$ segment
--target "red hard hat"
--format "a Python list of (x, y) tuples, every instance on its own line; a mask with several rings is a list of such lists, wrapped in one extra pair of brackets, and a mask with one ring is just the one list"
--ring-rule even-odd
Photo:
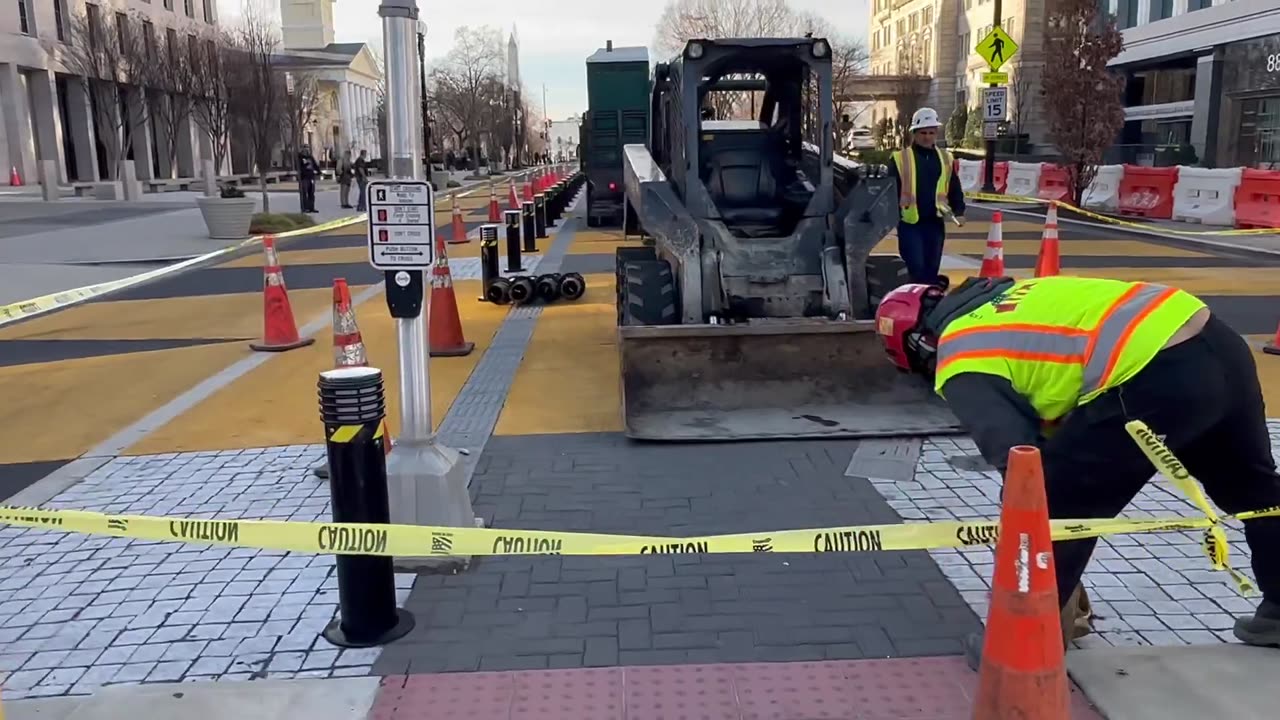
[(905, 284), (887, 293), (878, 306), (876, 314), (877, 331), (885, 347), (886, 352), (892, 362), (902, 370), (910, 371), (912, 367), (907, 348), (907, 335), (919, 325), (925, 296), (931, 290), (938, 291), (935, 286), (924, 284)]

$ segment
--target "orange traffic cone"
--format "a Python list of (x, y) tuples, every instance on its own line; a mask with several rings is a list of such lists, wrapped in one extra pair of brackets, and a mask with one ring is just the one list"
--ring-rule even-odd
[(523, 200), (528, 201), (533, 201), (534, 197), (533, 180), (531, 179), (525, 182), (523, 188)]
[(21, 178), (15, 164), (11, 168), (10, 181), (10, 185), (16, 187), (23, 185)]
[(979, 277), (1002, 277), (1005, 273), (1003, 257), (1002, 224), (1002, 213), (998, 210), (993, 212), (990, 229)]
[(515, 180), (511, 179), (509, 188), (508, 209), (513, 210), (520, 210), (521, 204), (518, 193)]
[(264, 278), (264, 332), (262, 341), (249, 343), (252, 349), (258, 351), (280, 352), (314, 344), (314, 337), (300, 338), (298, 330), (292, 311), (276, 250), (274, 236), (268, 234), (263, 241), (265, 257)]
[(1056, 203), (1050, 203), (1047, 214), (1038, 258), (1035, 270), (1035, 278), (1060, 275), (1060, 252)]
[(500, 222), (501, 218), (499, 205), (494, 185), (490, 182), (489, 192), (490, 196), (489, 201), (489, 206), (488, 219), (490, 223), (496, 223)]
[[(333, 286), (333, 308), (332, 323), (334, 362), (334, 368), (351, 367), (364, 367), (368, 365), (366, 350), (357, 322), (348, 284), (344, 278), (335, 278)], [(389, 454), (393, 445), (391, 434), (385, 417), (382, 422), (382, 432), (384, 443), (384, 456)], [(327, 459), (312, 469), (317, 477), (326, 479), (330, 476)]]
[(1069, 720), (1069, 690), (1065, 666), (1063, 637), (1040, 450), (1031, 446), (1018, 446), (1010, 450), (996, 550), (992, 591), (979, 672), (979, 684), (973, 707), (974, 720), (1011, 720), (1015, 718), (1035, 718), (1039, 720)]
[(1280, 355), (1280, 323), (1278, 325), (1275, 336), (1271, 342), (1263, 346), (1263, 352), (1272, 355)]
[(455, 197), (453, 204), (451, 226), (451, 235), (450, 244), (463, 244), (468, 242), (466, 231), (462, 216), (461, 209)]
[(429, 302), (429, 354), (433, 357), (466, 356), (474, 350), (474, 343), (466, 341), (463, 333), (457, 301), (449, 267), (445, 244), (437, 237), (435, 263), (432, 270), (431, 291)]

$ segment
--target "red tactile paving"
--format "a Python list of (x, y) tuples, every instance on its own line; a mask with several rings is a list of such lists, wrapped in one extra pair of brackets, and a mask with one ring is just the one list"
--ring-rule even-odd
[[(960, 657), (845, 661), (628, 667), (624, 668), (412, 675), (385, 678), (368, 718), (377, 720), (711, 720), (969, 720), (977, 675), (969, 671)], [(1103, 720), (1078, 691), (1073, 690), (1072, 717), (1076, 720)]]

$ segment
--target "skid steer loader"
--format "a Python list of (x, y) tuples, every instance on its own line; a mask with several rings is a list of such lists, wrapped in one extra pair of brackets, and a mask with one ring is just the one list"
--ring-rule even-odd
[[(616, 258), (618, 316), (625, 433), (635, 439), (677, 441), (899, 436), (960, 432), (958, 422), (923, 379), (900, 374), (886, 359), (874, 327), (874, 308), (884, 293), (906, 281), (905, 267), (897, 256), (871, 256), (872, 250), (897, 223), (898, 205), (892, 179), (871, 175), (833, 153), (831, 50), (824, 38), (693, 40), (676, 60), (656, 66), (652, 83), (649, 143), (624, 146), (625, 210), (652, 241), (652, 246), (619, 248)], [(755, 120), (716, 120), (717, 93), (737, 93), (739, 107), (750, 98)]]

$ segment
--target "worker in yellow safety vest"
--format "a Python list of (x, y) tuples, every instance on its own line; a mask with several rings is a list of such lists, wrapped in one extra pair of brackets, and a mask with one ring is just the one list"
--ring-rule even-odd
[[(887, 293), (877, 310), (877, 328), (891, 361), (903, 370), (927, 376), (977, 444), (984, 458), (1003, 474), (1011, 447), (1031, 444), (1041, 449), (1049, 516), (1058, 519), (1115, 518), (1155, 474), (1153, 466), (1124, 428), (1128, 420), (1142, 420), (1158, 434), (1219, 507), (1231, 514), (1280, 506), (1280, 479), (1272, 453), (1257, 368), (1248, 344), (1194, 295), (1164, 285), (1063, 276), (1014, 281), (1010, 278), (971, 278), (948, 293), (946, 277), (936, 285), (909, 284)], [(1244, 521), (1244, 531), (1262, 600), (1253, 616), (1237, 619), (1233, 634), (1247, 644), (1280, 647), (1280, 516)], [(1080, 581), (1097, 539), (1055, 542), (1054, 553), (1060, 603), (1065, 605)], [(974, 636), (968, 648), (972, 664), (982, 643)]]
[(899, 198), (900, 216), (897, 230), (899, 253), (906, 265), (911, 282), (929, 284), (937, 281), (941, 267), (945, 237), (945, 220), (952, 215), (960, 225), (964, 223), (965, 203), (962, 187), (956, 174), (952, 155), (936, 145), (940, 124), (936, 110), (925, 107), (914, 113), (909, 128), (911, 139), (910, 145), (893, 153), (889, 169), (890, 176), (895, 180)]

